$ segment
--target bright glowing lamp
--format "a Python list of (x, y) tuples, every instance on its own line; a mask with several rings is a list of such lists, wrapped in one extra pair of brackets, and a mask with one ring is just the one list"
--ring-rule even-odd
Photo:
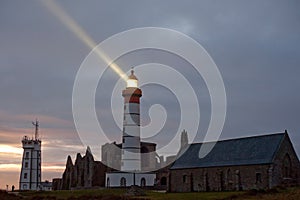
[(127, 87), (132, 87), (137, 88), (137, 83), (138, 85), (137, 80), (129, 79), (128, 79), (127, 82)]
[(134, 71), (132, 68), (131, 73), (132, 74), (128, 77), (127, 82), (127, 87), (131, 87), (136, 88), (138, 87), (138, 80), (136, 76), (134, 75)]

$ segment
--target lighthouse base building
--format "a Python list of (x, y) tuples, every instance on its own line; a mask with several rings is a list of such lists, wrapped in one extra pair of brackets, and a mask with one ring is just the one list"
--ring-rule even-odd
[(106, 173), (106, 187), (125, 187), (135, 185), (135, 186), (146, 187), (153, 187), (155, 183), (156, 175), (157, 174), (151, 173), (137, 173), (127, 172), (129, 173), (123, 172), (115, 172), (111, 173)]

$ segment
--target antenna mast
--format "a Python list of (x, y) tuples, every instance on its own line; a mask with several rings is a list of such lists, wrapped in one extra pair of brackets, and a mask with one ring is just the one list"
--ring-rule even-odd
[(39, 139), (38, 138), (38, 130), (39, 126), (39, 122), (36, 118), (36, 121), (31, 123), (35, 126), (35, 140)]

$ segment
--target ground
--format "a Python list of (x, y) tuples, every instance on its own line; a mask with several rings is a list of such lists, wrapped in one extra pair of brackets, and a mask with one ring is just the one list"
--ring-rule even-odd
[(146, 191), (146, 196), (140, 196), (134, 197), (126, 195), (127, 191), (124, 189), (110, 189), (92, 190), (70, 191), (63, 191), (41, 192), (25, 192), (12, 194), (2, 191), (0, 193), (0, 199), (16, 200), (23, 199), (27, 200), (48, 199), (56, 200), (61, 199), (73, 199), (78, 200), (85, 199), (91, 199), (95, 200), (99, 199), (112, 200), (127, 200), (131, 199), (140, 200), (180, 200), (184, 199), (191, 200), (199, 199), (204, 200), (211, 200), (215, 199), (226, 200), (232, 199), (241, 200), (253, 200), (257, 199), (262, 200), (296, 200), (300, 199), (300, 187), (296, 188), (290, 188), (286, 189), (280, 188), (264, 191), (265, 190), (258, 191), (254, 190), (241, 192), (212, 192), (178, 193), (166, 193), (154, 191)]

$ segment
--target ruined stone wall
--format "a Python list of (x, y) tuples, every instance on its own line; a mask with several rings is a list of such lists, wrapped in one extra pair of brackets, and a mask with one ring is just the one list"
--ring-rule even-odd
[(74, 166), (73, 164), (70, 156), (68, 156), (66, 167), (61, 179), (56, 181), (57, 183), (55, 187), (58, 190), (63, 190), (78, 189), (98, 187), (104, 187), (105, 185), (105, 172), (108, 170), (106, 166), (102, 163), (98, 161), (94, 161), (94, 159), (90, 151), (87, 151), (85, 156), (83, 158), (78, 152)]

